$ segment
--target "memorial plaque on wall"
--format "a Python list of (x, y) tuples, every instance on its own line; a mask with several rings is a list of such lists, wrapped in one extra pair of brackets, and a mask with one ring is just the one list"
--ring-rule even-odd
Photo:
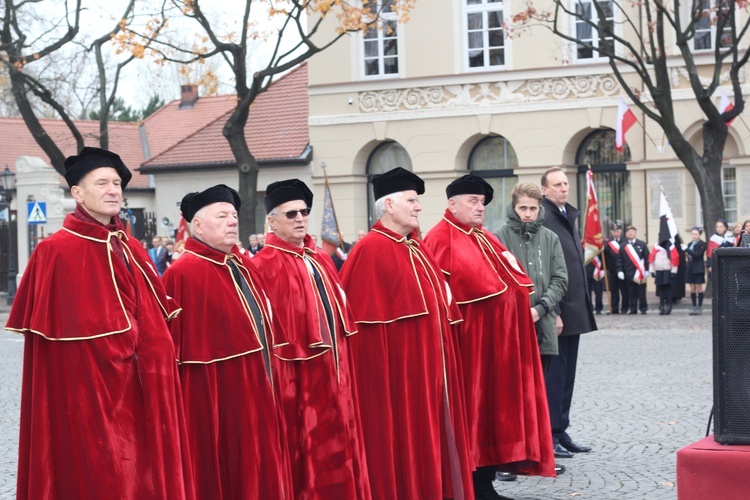
[(679, 218), (683, 216), (683, 173), (678, 171), (672, 171), (668, 172), (655, 172), (649, 173), (650, 205), (650, 218), (654, 219), (658, 219), (660, 215), (659, 205), (660, 199), (660, 189), (663, 189), (670, 207), (675, 218)]

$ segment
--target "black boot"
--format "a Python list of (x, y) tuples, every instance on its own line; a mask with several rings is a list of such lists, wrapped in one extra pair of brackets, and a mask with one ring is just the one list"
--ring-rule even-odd
[(493, 485), (493, 481), (497, 471), (497, 466), (485, 466), (483, 467), (478, 467), (473, 473), (473, 480), (476, 500), (500, 500), (509, 498), (498, 494)]

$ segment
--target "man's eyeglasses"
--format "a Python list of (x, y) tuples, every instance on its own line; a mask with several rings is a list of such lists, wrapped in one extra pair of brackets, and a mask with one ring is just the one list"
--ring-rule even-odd
[(292, 210), (284, 212), (280, 212), (277, 214), (282, 215), (284, 215), (287, 219), (292, 220), (296, 218), (298, 213), (302, 215), (303, 217), (307, 217), (308, 216), (310, 212), (310, 208), (303, 208), (305, 209), (297, 210)]

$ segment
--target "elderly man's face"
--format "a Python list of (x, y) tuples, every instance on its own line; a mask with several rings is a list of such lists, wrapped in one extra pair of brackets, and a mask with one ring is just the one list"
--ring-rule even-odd
[[(304, 238), (307, 233), (309, 217), (309, 210), (304, 200), (292, 200), (276, 207), (271, 213), (268, 218), (269, 223), (271, 228), (277, 236), (288, 242), (300, 247), (303, 246), (303, 242)], [(289, 216), (293, 216), (290, 220)], [(302, 211), (306, 212), (304, 215)]]
[(406, 235), (419, 228), (418, 214), (421, 210), (421, 205), (416, 191), (412, 190), (408, 190), (403, 192), (397, 202), (392, 199), (386, 201), (386, 209), (392, 220), (399, 228), (401, 234)]
[(257, 235), (253, 234), (254, 235), (250, 235), (249, 239), (249, 243), (251, 247), (254, 247), (258, 246), (259, 242)]
[(485, 209), (484, 203), (485, 195), (463, 194), (450, 198), (448, 201), (449, 209), (459, 222), (474, 227), (482, 227)]
[(210, 246), (228, 254), (237, 242), (238, 224), (238, 215), (236, 209), (231, 203), (225, 202), (218, 202), (206, 206), (199, 210), (193, 221), (193, 225), (195, 236)]
[(121, 178), (115, 169), (111, 167), (101, 167), (88, 172), (77, 185), (71, 187), (71, 193), (75, 201), (79, 204), (94, 218), (104, 224), (109, 224), (113, 216), (119, 214), (121, 208), (122, 194)]
[(553, 203), (560, 208), (568, 202), (569, 190), (569, 185), (567, 175), (563, 172), (559, 171), (555, 171), (547, 174), (547, 185), (542, 187), (543, 194)]
[(357, 234), (357, 240), (361, 240), (362, 239), (366, 236), (366, 232), (363, 230), (359, 230)]
[(622, 231), (619, 229), (612, 229), (611, 231), (611, 235), (615, 240), (619, 240), (621, 237)]
[(540, 210), (540, 201), (534, 198), (527, 196), (519, 196), (518, 200), (514, 208), (521, 221), (525, 223), (529, 223), (537, 220)]
[(637, 231), (636, 230), (631, 228), (626, 231), (626, 238), (629, 240), (633, 240), (635, 239), (637, 235)]

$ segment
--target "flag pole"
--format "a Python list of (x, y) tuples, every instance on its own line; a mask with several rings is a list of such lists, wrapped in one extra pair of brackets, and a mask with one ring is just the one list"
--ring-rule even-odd
[(340, 228), (338, 224), (337, 218), (334, 205), (333, 199), (331, 193), (330, 187), (327, 176), (326, 169), (327, 166), (324, 161), (321, 165), (321, 167), (324, 173), (325, 188), (328, 190), (330, 203), (331, 203), (331, 210), (333, 215), (335, 227), (336, 227), (338, 240), (338, 245), (341, 250), (345, 255), (346, 251), (344, 247), (344, 243)]
[[(604, 248), (602, 245), (602, 249), (596, 255), (602, 255), (602, 267), (604, 271), (605, 290), (607, 295), (608, 307), (611, 316), (612, 310), (611, 295), (609, 287), (608, 274), (606, 264), (606, 256), (604, 253)], [(588, 169), (591, 173), (592, 183), (593, 181), (593, 172), (589, 163), (588, 165)], [(587, 185), (587, 206), (588, 204), (589, 191)], [(585, 233), (585, 224), (584, 226), (584, 235)], [(601, 225), (601, 218), (600, 223)], [(644, 130), (645, 133), (645, 127)]]

